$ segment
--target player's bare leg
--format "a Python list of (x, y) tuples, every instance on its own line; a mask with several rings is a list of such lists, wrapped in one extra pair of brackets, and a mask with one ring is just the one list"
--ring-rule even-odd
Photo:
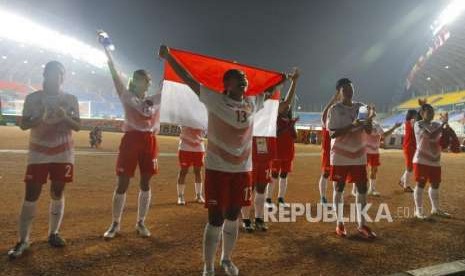
[(451, 216), (450, 214), (442, 210), (439, 206), (439, 189), (440, 183), (431, 183), (431, 186), (428, 191), (431, 203), (432, 208), (431, 211), (431, 215), (447, 218), (450, 218)]
[(185, 199), (184, 192), (185, 194), (185, 179), (188, 172), (188, 168), (182, 167), (184, 168), (181, 168), (178, 175), (177, 188), (177, 204), (180, 205), (184, 205), (186, 204)]
[(104, 239), (113, 239), (120, 230), (121, 219), (125, 204), (126, 200), (126, 192), (128, 188), (130, 180), (130, 177), (122, 175), (118, 176), (117, 184), (116, 188), (114, 192), (112, 204), (112, 223), (109, 228), (104, 234)]
[(423, 220), (427, 218), (424, 214), (423, 211), (423, 196), (424, 188), (426, 184), (425, 182), (417, 182), (416, 186), (414, 190), (413, 195), (415, 205), (415, 209), (414, 216), (419, 219)]
[(371, 195), (376, 196), (380, 196), (380, 194), (376, 189), (376, 181), (377, 177), (378, 167), (370, 167), (369, 184), (368, 194)]
[(153, 175), (142, 174), (140, 181), (140, 189), (138, 199), (138, 216), (136, 226), (136, 230), (138, 234), (142, 237), (150, 237), (151, 233), (145, 225), (145, 219), (147, 214), (150, 207), (151, 200), (151, 196), (150, 181)]
[(333, 207), (336, 213), (337, 226), (336, 227), (336, 234), (341, 237), (346, 237), (347, 233), (345, 229), (343, 218), (343, 207), (344, 205), (343, 194), (345, 186), (345, 182), (333, 182)]
[(205, 201), (203, 195), (203, 191), (202, 176), (201, 172), (202, 168), (200, 167), (195, 167), (193, 168), (195, 179), (195, 198), (196, 202), (201, 203), (205, 203)]
[(365, 216), (361, 215), (361, 210), (364, 209), (367, 203), (367, 184), (364, 180), (364, 182), (357, 182), (356, 185), (357, 191), (356, 198), (357, 214), (358, 230), (362, 237), (366, 238), (367, 239), (372, 239), (376, 237), (376, 235), (366, 224)]
[(58, 182), (52, 181), (50, 191), (51, 200), (50, 205), (49, 230), (49, 236), (48, 241), (51, 246), (56, 247), (61, 247), (65, 246), (66, 242), (59, 234), (59, 228), (60, 228), (64, 212), (64, 206), (65, 202), (64, 196), (64, 192), (65, 182)]
[(255, 229), (259, 231), (263, 231), (263, 232), (268, 230), (268, 228), (264, 220), (265, 197), (266, 187), (267, 189), (267, 184), (256, 184), (255, 187), (254, 210), (255, 208)]
[(30, 243), (29, 238), (31, 230), (31, 226), (36, 212), (36, 205), (37, 201), (40, 196), (42, 188), (42, 184), (34, 183), (25, 183), (25, 198), (23, 202), (19, 218), (19, 241), (13, 248), (9, 250), (8, 255), (10, 259), (14, 259), (21, 256), (29, 247)]

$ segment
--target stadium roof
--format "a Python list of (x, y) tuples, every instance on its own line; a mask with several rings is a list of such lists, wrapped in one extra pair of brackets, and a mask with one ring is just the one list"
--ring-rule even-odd
[(440, 15), (431, 27), (433, 36), (431, 43), (425, 53), (418, 58), (407, 77), (406, 84), (406, 90), (413, 95), (428, 95), (452, 91), (456, 91), (465, 89), (465, 30), (465, 12), (465, 1), (461, 0), (454, 0)]
[(416, 97), (408, 100), (398, 105), (396, 109), (404, 110), (405, 109), (413, 109), (418, 108), (418, 99), (422, 98), (426, 98), (427, 102), (431, 104), (431, 105), (435, 107), (439, 107), (448, 106), (456, 104), (465, 103), (465, 90), (461, 91), (442, 94), (437, 94), (425, 97)]

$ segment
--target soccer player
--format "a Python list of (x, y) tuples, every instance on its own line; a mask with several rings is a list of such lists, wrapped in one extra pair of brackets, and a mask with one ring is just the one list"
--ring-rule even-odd
[(366, 204), (367, 182), (367, 176), (366, 165), (367, 161), (366, 153), (365, 134), (371, 132), (371, 114), (359, 114), (359, 110), (364, 104), (352, 100), (354, 92), (353, 84), (348, 78), (342, 78), (337, 83), (336, 88), (341, 94), (341, 101), (332, 106), (328, 112), (327, 125), (331, 135), (330, 178), (334, 183), (333, 201), (337, 217), (337, 221), (336, 234), (341, 237), (347, 236), (343, 220), (343, 192), (346, 183), (356, 183), (357, 191), (356, 199), (357, 207), (357, 213), (358, 231), (365, 239), (372, 239), (377, 236), (366, 224), (365, 218), (361, 215), (360, 210), (364, 208)]
[[(255, 216), (255, 228), (250, 219), (250, 207), (248, 206), (242, 208), (242, 225), (246, 232), (253, 232), (254, 230), (263, 231), (267, 231), (268, 227), (264, 221), (265, 191), (270, 180), (272, 162), (276, 157), (276, 137), (257, 137), (253, 136), (253, 143), (252, 159), (253, 167), (252, 173), (253, 177), (253, 186), (255, 190), (254, 204)], [(278, 112), (289, 109), (290, 106), (295, 96), (297, 79), (298, 79), (300, 74), (298, 69), (294, 67), (294, 72), (287, 77), (291, 80), (291, 84), (285, 100), (279, 103)], [(273, 188), (268, 188), (271, 195)]]
[(25, 179), (25, 195), (19, 219), (19, 242), (7, 253), (11, 259), (21, 256), (29, 247), (29, 238), (31, 225), (35, 216), (37, 201), (41, 193), (43, 185), (50, 179), (51, 183), (50, 197), (51, 196), (49, 219), (49, 232), (48, 243), (54, 247), (62, 247), (66, 244), (64, 239), (59, 235), (59, 231), (64, 211), (64, 192), (65, 184), (73, 181), (74, 161), (74, 156), (72, 132), (80, 129), (79, 107), (77, 98), (70, 94), (63, 92), (62, 87), (66, 70), (63, 65), (56, 61), (50, 61), (45, 65), (43, 73), (43, 89), (29, 94), (25, 100), (20, 128), (24, 130), (30, 130), (30, 139), (26, 174)]
[(139, 166), (140, 174), (140, 187), (138, 199), (138, 212), (136, 226), (137, 233), (142, 237), (149, 237), (151, 234), (144, 222), (150, 206), (151, 198), (150, 180), (158, 171), (157, 155), (158, 151), (156, 137), (154, 133), (158, 132), (159, 126), (160, 93), (148, 97), (147, 91), (151, 83), (151, 76), (144, 70), (138, 70), (134, 72), (128, 88), (124, 85), (121, 77), (114, 64), (112, 56), (109, 50), (105, 48), (108, 59), (108, 64), (113, 80), (115, 88), (123, 106), (125, 114), (125, 120), (123, 126), (124, 133), (120, 144), (116, 167), (117, 183), (112, 202), (112, 223), (108, 229), (104, 234), (104, 239), (113, 239), (120, 230), (120, 223), (126, 199), (126, 193), (131, 179), (134, 175), (137, 166)]
[(199, 96), (201, 102), (205, 104), (208, 112), (208, 140), (205, 164), (205, 205), (208, 209), (208, 222), (205, 228), (203, 243), (203, 254), (204, 266), (203, 275), (214, 275), (214, 265), (217, 246), (221, 235), (223, 242), (222, 246), (221, 265), (227, 275), (238, 275), (239, 271), (230, 258), (238, 236), (238, 218), (241, 208), (251, 204), (252, 192), (252, 160), (251, 156), (252, 148), (252, 135), (254, 115), (263, 105), (265, 95), (275, 91), (275, 87), (270, 87), (266, 93), (256, 96), (244, 96), (249, 82), (244, 72), (234, 69), (227, 70), (223, 76), (224, 92), (213, 91), (199, 83), (170, 53), (169, 48), (165, 46), (160, 46), (159, 56), (167, 61), (180, 78)]
[(293, 118), (291, 106), (294, 99), (296, 82), (299, 75), (297, 70), (297, 78), (292, 81), (290, 93), (287, 95), (285, 100), (281, 103), (278, 111), (276, 143), (277, 147), (277, 156), (272, 162), (272, 176), (270, 184), (268, 186), (266, 202), (267, 208), (273, 208), (274, 206), (272, 202), (273, 192), (277, 183), (278, 185), (278, 196), (277, 201), (279, 205), (287, 206), (284, 199), (287, 191), (288, 175), (292, 171), (295, 154), (295, 150), (294, 143), (297, 136), (295, 128), (295, 124), (298, 118)]
[(192, 165), (195, 177), (195, 201), (199, 203), (205, 203), (203, 195), (201, 170), (204, 163), (204, 154), (205, 150), (204, 141), (205, 132), (202, 130), (183, 126), (181, 129), (178, 154), (180, 170), (178, 176), (177, 183), (178, 205), (186, 205), (184, 194), (185, 188), (185, 179), (189, 169)]
[[(425, 219), (426, 217), (423, 212), (422, 200), (424, 188), (428, 181), (431, 185), (428, 192), (431, 202), (431, 215), (434, 215), (448, 218), (451, 215), (439, 208), (439, 188), (441, 180), (441, 170), (440, 159), (442, 149), (447, 148), (450, 142), (446, 137), (449, 137), (451, 132), (456, 137), (454, 131), (448, 126), (448, 114), (441, 114), (440, 118), (441, 122), (433, 121), (435, 113), (433, 107), (429, 104), (423, 103), (420, 110), (420, 114), (422, 119), (415, 123), (414, 128), (417, 145), (413, 160), (413, 164), (415, 176), (416, 186), (414, 190), (413, 195), (415, 206), (415, 217), (421, 219)], [(453, 152), (459, 152), (458, 146)]]
[(412, 109), (407, 111), (404, 123), (404, 136), (402, 146), (404, 155), (405, 163), (405, 170), (399, 182), (399, 184), (402, 188), (404, 192), (410, 193), (414, 191), (412, 189), (409, 185), (409, 181), (413, 170), (413, 157), (416, 150), (416, 144), (415, 135), (413, 127), (416, 120), (418, 116), (417, 110)]
[[(379, 123), (373, 120), (373, 125), (371, 133), (366, 136), (367, 148), (367, 165), (369, 169), (369, 182), (368, 195), (379, 196), (381, 195), (376, 189), (376, 183), (378, 168), (381, 164), (379, 150), (381, 139), (385, 140), (384, 139), (389, 136), (398, 128), (403, 124), (397, 123), (385, 132)], [(356, 195), (356, 188), (354, 183), (352, 193)], [(374, 112), (374, 107), (372, 107), (372, 108)], [(373, 117), (376, 115), (374, 113)]]
[(325, 107), (323, 111), (321, 121), (322, 119), (322, 139), (321, 146), (322, 150), (321, 161), (321, 167), (322, 173), (320, 177), (319, 184), (320, 200), (321, 204), (326, 204), (327, 200), (326, 196), (327, 184), (330, 173), (330, 159), (331, 139), (329, 131), (326, 127), (327, 123), (327, 115), (329, 110), (335, 103), (339, 101), (340, 96), (338, 90), (336, 92), (328, 103)]

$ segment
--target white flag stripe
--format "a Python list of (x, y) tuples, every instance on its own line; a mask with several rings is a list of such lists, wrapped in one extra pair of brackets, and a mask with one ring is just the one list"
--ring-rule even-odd
[[(197, 95), (185, 84), (167, 80), (164, 80), (162, 89), (160, 122), (185, 126), (198, 129), (207, 129), (208, 121), (208, 113), (203, 103), (201, 103)], [(254, 121), (253, 136), (276, 137), (276, 123), (278, 112), (279, 100), (270, 99), (264, 102), (264, 106), (255, 116)]]

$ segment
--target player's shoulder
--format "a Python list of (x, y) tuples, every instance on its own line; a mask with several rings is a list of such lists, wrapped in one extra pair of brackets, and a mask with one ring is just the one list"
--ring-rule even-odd
[(41, 97), (44, 93), (43, 94), (43, 90), (37, 90), (31, 93), (26, 96), (26, 99), (33, 99)]

